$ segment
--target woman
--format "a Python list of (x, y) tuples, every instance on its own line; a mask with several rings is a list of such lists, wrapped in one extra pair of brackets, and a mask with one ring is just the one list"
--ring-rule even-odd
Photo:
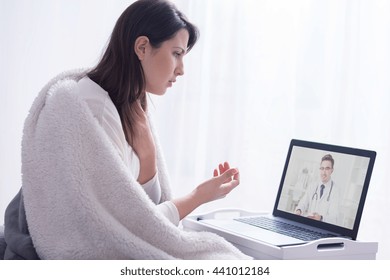
[[(101, 102), (105, 103), (106, 99), (98, 100), (97, 92), (89, 89), (94, 88), (93, 82), (102, 88), (97, 90), (105, 96), (107, 92), (116, 109), (106, 104), (98, 118), (114, 120), (114, 123), (106, 123), (106, 131), (126, 163), (150, 197), (157, 203), (160, 198), (160, 188), (157, 176), (155, 147), (149, 126), (147, 114), (147, 92), (158, 95), (163, 95), (168, 87), (172, 86), (178, 77), (184, 74), (183, 58), (196, 42), (198, 37), (198, 30), (168, 1), (139, 1), (130, 6), (118, 19), (106, 51), (98, 65), (81, 81), (82, 85), (81, 93), (88, 102), (92, 103)], [(238, 169), (230, 169), (228, 163), (219, 165), (219, 170), (214, 170), (214, 175), (223, 174), (227, 184), (222, 185), (219, 179), (210, 180), (196, 188), (194, 192), (187, 196), (165, 204), (161, 209), (176, 224), (200, 204), (219, 198), (225, 195), (238, 185)], [(116, 133), (112, 133), (113, 127), (118, 126), (117, 113), (118, 111), (125, 138), (122, 137), (122, 131), (117, 127)], [(234, 180), (229, 179), (234, 175)]]
[(158, 141), (147, 112), (147, 93), (162, 95), (184, 72), (183, 58), (196, 42), (198, 34), (196, 29), (173, 4), (164, 0), (139, 0), (128, 7), (118, 19), (106, 50), (97, 66), (88, 71), (79, 70), (60, 74), (46, 85), (35, 100), (25, 124), (22, 145), (22, 189), (28, 227), (38, 256), (45, 259), (157, 259), (248, 258), (221, 238), (209, 233), (184, 232), (176, 226), (180, 220), (201, 204), (223, 197), (239, 184), (239, 172), (227, 163), (221, 164), (214, 172), (214, 177), (198, 186), (189, 195), (172, 200), (166, 170)]

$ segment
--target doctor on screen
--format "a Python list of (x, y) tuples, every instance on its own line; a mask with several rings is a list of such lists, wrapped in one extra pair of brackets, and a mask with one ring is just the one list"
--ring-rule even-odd
[(322, 157), (320, 167), (320, 181), (310, 186), (299, 202), (296, 208), (295, 213), (309, 218), (334, 224), (339, 223), (338, 219), (339, 211), (339, 191), (335, 183), (331, 177), (334, 169), (334, 158), (329, 154)]

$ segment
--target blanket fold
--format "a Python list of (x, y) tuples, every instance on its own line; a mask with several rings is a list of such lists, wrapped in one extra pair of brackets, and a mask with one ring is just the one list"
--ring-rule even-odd
[[(35, 99), (25, 123), (22, 144), (22, 178), (25, 209), (31, 237), (39, 257), (43, 259), (245, 259), (249, 258), (232, 245), (215, 234), (203, 232), (188, 232), (176, 227), (162, 215), (124, 164), (105, 133), (91, 113), (87, 105), (77, 94), (76, 86), (78, 80), (85, 76), (84, 69), (61, 74), (48, 83)], [(162, 193), (162, 201), (170, 199), (169, 180), (158, 140), (153, 130), (157, 152), (157, 162)]]
[(0, 260), (3, 260), (4, 258), (4, 256), (7, 244), (6, 246), (6, 244), (4, 236), (4, 226), (1, 226), (0, 224)]
[(5, 221), (3, 251), (2, 259), (11, 260), (35, 260), (39, 259), (39, 258), (33, 245), (30, 234), (28, 228), (23, 200), (22, 189), (17, 194), (12, 200), (7, 207), (5, 214)]

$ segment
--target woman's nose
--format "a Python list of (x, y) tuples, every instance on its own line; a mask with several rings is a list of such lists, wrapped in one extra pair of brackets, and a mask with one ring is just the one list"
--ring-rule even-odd
[(182, 60), (181, 59), (177, 66), (175, 70), (175, 75), (180, 76), (184, 75), (184, 64)]

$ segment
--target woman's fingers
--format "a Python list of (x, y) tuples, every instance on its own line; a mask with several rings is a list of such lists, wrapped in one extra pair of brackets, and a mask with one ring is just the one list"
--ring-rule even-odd
[(224, 162), (223, 164), (219, 164), (219, 168), (220, 174), (223, 174), (226, 170), (230, 169), (230, 166), (228, 162)]
[(227, 170), (222, 174), (220, 176), (222, 185), (223, 183), (227, 183), (233, 180), (238, 180), (239, 176), (239, 172), (237, 168), (231, 168)]
[[(237, 168), (229, 168), (226, 170), (224, 170), (225, 167), (230, 167), (226, 164), (222, 170), (218, 168), (214, 169), (213, 173), (214, 177), (211, 179), (206, 181), (199, 185), (196, 189), (196, 195), (201, 203), (201, 204), (218, 199), (224, 197), (240, 184), (239, 177), (239, 172)], [(225, 172), (220, 175), (220, 170)]]
[(221, 176), (222, 183), (221, 184), (230, 182), (230, 181), (234, 180), (239, 181), (239, 173), (238, 169), (234, 168), (230, 168), (230, 166), (228, 162), (224, 162), (223, 164), (219, 164), (218, 169), (214, 169), (213, 173), (213, 177), (216, 177)]
[[(228, 162), (224, 162), (223, 165), (221, 162), (218, 166), (218, 168), (219, 174), (223, 174), (225, 172), (230, 169), (230, 166)], [(214, 169), (214, 173), (215, 175), (215, 171)]]
[(240, 174), (238, 170), (236, 171), (238, 172), (233, 175), (233, 180), (235, 180), (239, 181), (240, 179)]
[(228, 170), (221, 176), (225, 177), (224, 182), (221, 186), (225, 195), (229, 193), (236, 187), (240, 184), (239, 177), (239, 173), (238, 169), (234, 168)]
[(224, 173), (224, 169), (223, 164), (219, 164), (218, 169), (219, 167), (219, 174), (223, 174)]

